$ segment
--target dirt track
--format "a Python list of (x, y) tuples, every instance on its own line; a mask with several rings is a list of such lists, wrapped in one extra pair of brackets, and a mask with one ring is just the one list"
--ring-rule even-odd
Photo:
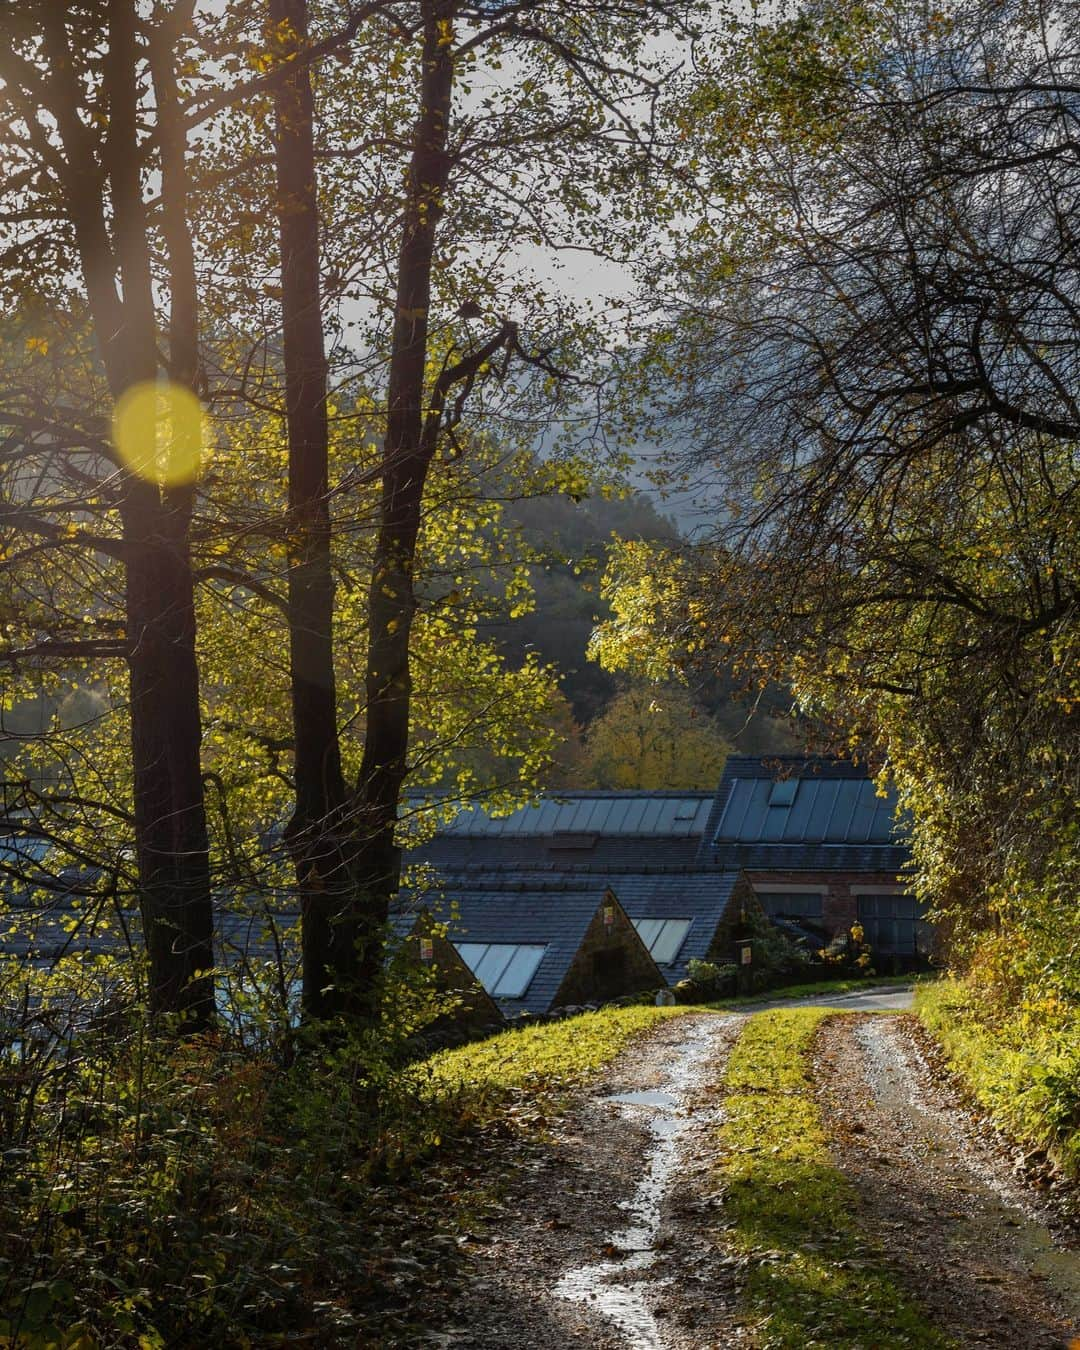
[(1017, 1350), (1040, 1350), (1063, 1346), (1080, 1330), (1080, 1263), (1073, 1236), (1063, 1230), (1039, 1193), (1018, 1176), (1006, 1151), (990, 1144), (928, 1052), (924, 1034), (913, 1018), (852, 1017), (830, 1021), (821, 1035), (815, 1069), (835, 1158), (857, 1187), (859, 1226), (875, 1239), (914, 1296), (931, 1312), (932, 1320), (966, 1346), (995, 1345)]
[[(557, 1127), (553, 1141), (527, 1158), (523, 1176), (509, 1199), (504, 1220), (475, 1251), (475, 1276), (449, 1326), (431, 1337), (429, 1344), (496, 1350), (623, 1350), (628, 1346), (684, 1349), (738, 1343), (729, 1336), (736, 1293), (734, 1273), (701, 1221), (711, 1205), (712, 1132), (717, 1124), (715, 1087), (741, 1018), (705, 1015), (674, 1018), (629, 1049)], [(612, 1101), (624, 1094), (671, 1095), (671, 1105)]]
[[(723, 1250), (720, 1200), (716, 1192), (714, 1134), (723, 1110), (719, 1081), (744, 1015), (702, 1015), (674, 1018), (629, 1049), (553, 1129), (547, 1142), (528, 1149), (501, 1222), (469, 1244), (475, 1275), (446, 1326), (426, 1344), (493, 1350), (701, 1350), (755, 1344), (738, 1320), (737, 1303), (746, 1266)], [(957, 1099), (947, 1077), (926, 1056), (914, 1018), (855, 1015), (828, 1021), (820, 1039), (815, 1073), (837, 1163), (856, 1185), (859, 1223), (936, 1325), (966, 1347), (989, 1344), (1019, 1350), (1065, 1347), (1080, 1330), (1080, 1257), (1045, 1205)]]

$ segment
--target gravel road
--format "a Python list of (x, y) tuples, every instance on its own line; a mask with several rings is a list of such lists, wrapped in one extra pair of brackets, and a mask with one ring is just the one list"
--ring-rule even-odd
[(1017, 1156), (963, 1104), (920, 1025), (911, 1017), (835, 1019), (827, 1024), (819, 1040), (815, 1074), (835, 1159), (857, 1187), (859, 1225), (876, 1241), (913, 1295), (930, 1310), (932, 1320), (964, 1346), (994, 1345), (1015, 1350), (1056, 1350), (1080, 1332), (1080, 1259), (1075, 1238), (1053, 1204), (1049, 1173), (1033, 1178), (1016, 1169)]
[[(722, 1206), (715, 1180), (715, 1132), (723, 1111), (720, 1084), (730, 1048), (753, 1007), (736, 1013), (694, 1014), (670, 1019), (628, 1048), (559, 1121), (548, 1122), (544, 1139), (519, 1147), (517, 1175), (498, 1223), (466, 1240), (474, 1277), (429, 1345), (485, 1350), (715, 1350), (755, 1343), (736, 1315), (746, 1259), (734, 1258), (723, 1248)], [(1080, 1332), (1080, 1258), (1048, 1175), (1015, 1170), (1013, 1157), (980, 1118), (966, 1109), (914, 1018), (859, 1014), (906, 1007), (911, 991), (893, 988), (844, 997), (777, 1001), (779, 1007), (822, 1003), (856, 1013), (827, 1021), (818, 1042), (815, 1077), (836, 1163), (856, 1185), (859, 1224), (899, 1279), (960, 1346), (994, 1345), (1015, 1350), (1066, 1348)]]

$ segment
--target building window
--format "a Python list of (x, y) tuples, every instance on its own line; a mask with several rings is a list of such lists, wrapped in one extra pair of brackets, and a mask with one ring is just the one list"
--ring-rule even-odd
[(460, 943), (455, 945), (459, 954), (488, 993), (496, 998), (522, 998), (527, 990), (546, 950), (546, 945)]
[(801, 779), (793, 777), (780, 781), (776, 781), (771, 784), (767, 803), (769, 807), (782, 807), (789, 808), (794, 804)]
[(858, 917), (867, 941), (873, 950), (886, 954), (914, 955), (919, 951), (918, 928), (923, 918), (923, 908), (914, 897), (900, 894), (885, 895), (860, 895), (856, 896)]
[(689, 930), (691, 921), (687, 919), (669, 919), (644, 918), (633, 920), (634, 926), (656, 964), (667, 964), (675, 961)]
[(784, 918), (798, 918), (812, 920), (821, 920), (823, 912), (823, 897), (818, 893), (774, 893), (758, 892), (757, 898), (766, 914), (771, 917)]

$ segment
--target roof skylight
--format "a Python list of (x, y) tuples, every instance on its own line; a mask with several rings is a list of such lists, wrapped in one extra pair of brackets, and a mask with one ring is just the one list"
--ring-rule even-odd
[(633, 920), (634, 926), (653, 959), (658, 964), (670, 963), (675, 960), (688, 932), (691, 921), (687, 919), (664, 919), (642, 918)]
[(524, 996), (546, 950), (546, 945), (455, 943), (457, 951), (489, 994), (498, 998), (520, 998)]

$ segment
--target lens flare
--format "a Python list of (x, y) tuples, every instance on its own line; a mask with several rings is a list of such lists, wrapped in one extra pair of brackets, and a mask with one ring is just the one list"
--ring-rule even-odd
[(167, 381), (139, 383), (127, 390), (117, 402), (113, 417), (113, 442), (125, 465), (141, 477), (162, 486), (177, 486), (193, 483), (199, 473), (203, 441), (203, 410), (198, 398), (187, 388)]

